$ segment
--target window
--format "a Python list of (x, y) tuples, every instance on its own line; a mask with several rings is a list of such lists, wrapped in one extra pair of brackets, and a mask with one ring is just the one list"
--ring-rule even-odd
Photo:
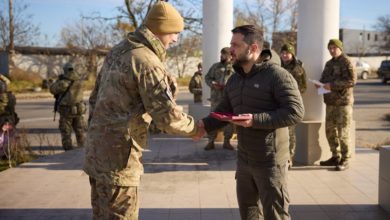
[(370, 38), (370, 33), (368, 33), (367, 35), (367, 39), (369, 42)]
[(375, 34), (374, 39), (374, 41), (378, 41), (378, 36), (379, 35)]

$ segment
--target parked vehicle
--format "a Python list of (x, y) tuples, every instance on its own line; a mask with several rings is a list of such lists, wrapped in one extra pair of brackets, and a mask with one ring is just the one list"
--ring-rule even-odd
[(388, 80), (390, 80), (390, 60), (385, 60), (383, 61), (382, 61), (380, 66), (378, 70), (378, 77), (381, 78), (383, 83), (387, 83)]
[(357, 77), (364, 80), (368, 79), (369, 74), (370, 76), (371, 69), (370, 71), (370, 66), (369, 64), (362, 61), (357, 61), (355, 66), (355, 70), (357, 74)]

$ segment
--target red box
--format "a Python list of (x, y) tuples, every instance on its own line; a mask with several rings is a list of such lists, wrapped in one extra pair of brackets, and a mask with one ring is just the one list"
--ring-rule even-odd
[(252, 118), (252, 116), (251, 115), (243, 114), (238, 115), (233, 113), (215, 112), (211, 112), (210, 115), (212, 117), (222, 121), (233, 121), (248, 120)]

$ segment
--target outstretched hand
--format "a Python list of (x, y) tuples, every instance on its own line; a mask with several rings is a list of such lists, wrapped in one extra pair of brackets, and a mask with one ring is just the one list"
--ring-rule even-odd
[(198, 130), (196, 134), (193, 137), (192, 135), (192, 139), (195, 141), (198, 141), (207, 133), (205, 129), (204, 128), (204, 124), (202, 120), (199, 120), (197, 123)]

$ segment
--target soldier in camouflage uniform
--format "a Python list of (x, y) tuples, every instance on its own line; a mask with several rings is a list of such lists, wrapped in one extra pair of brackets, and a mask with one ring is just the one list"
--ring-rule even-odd
[[(300, 93), (303, 94), (306, 90), (307, 88), (306, 77), (305, 69), (303, 67), (303, 63), (295, 57), (295, 49), (293, 45), (289, 44), (286, 44), (282, 46), (281, 51), (281, 55), (280, 55), (282, 63), (282, 67), (286, 69), (293, 76), (296, 81), (297, 82)], [(296, 138), (295, 131), (296, 125), (292, 125), (294, 126), (289, 126), (289, 136), (290, 136), (289, 140), (290, 144), (289, 146), (290, 154), (289, 166), (290, 168), (293, 164), (293, 158), (295, 153), (296, 143)]]
[(144, 23), (125, 39), (111, 49), (105, 60), (90, 98), (91, 115), (87, 134), (84, 170), (90, 176), (91, 192), (91, 200), (94, 219), (114, 220), (119, 219), (134, 220), (138, 219), (139, 202), (138, 197), (140, 178), (144, 171), (141, 161), (142, 151), (147, 145), (147, 137), (148, 127), (152, 119), (159, 129), (166, 133), (191, 137), (197, 135), (198, 129), (193, 118), (183, 112), (181, 107), (176, 104), (173, 96), (174, 84), (163, 63), (169, 45), (177, 41), (178, 33), (182, 31), (184, 27), (183, 19), (177, 10), (167, 2), (158, 1), (151, 9), (145, 19)]
[(72, 129), (75, 133), (78, 147), (84, 147), (85, 137), (86, 125), (83, 114), (84, 115), (86, 111), (86, 106), (83, 100), (83, 81), (80, 74), (75, 69), (73, 63), (66, 63), (63, 68), (64, 74), (60, 75), (57, 81), (50, 86), (50, 92), (57, 97), (56, 98), (58, 105), (58, 112), (60, 113), (59, 128), (61, 133), (62, 143), (64, 150), (69, 150), (73, 149), (71, 134), (72, 134)]
[(201, 103), (202, 101), (202, 65), (200, 62), (198, 65), (198, 71), (195, 72), (190, 81), (189, 86), (189, 90), (194, 96), (194, 103)]
[(7, 122), (13, 125), (14, 127), (19, 121), (19, 119), (17, 114), (15, 111), (16, 102), (16, 98), (12, 92), (8, 90), (8, 85), (10, 84), (10, 80), (5, 76), (1, 74), (0, 75), (0, 128)]
[[(209, 70), (205, 77), (205, 81), (207, 85), (211, 88), (211, 96), (210, 100), (211, 104), (211, 111), (214, 111), (216, 107), (222, 99), (224, 87), (229, 78), (234, 72), (233, 66), (232, 65), (230, 51), (229, 47), (225, 47), (220, 51), (221, 55), (220, 56), (220, 62), (213, 64)], [(233, 134), (233, 125), (229, 123), (224, 128), (224, 138), (223, 149), (234, 150), (234, 147), (230, 144), (230, 140)], [(208, 143), (204, 149), (207, 150), (211, 150), (215, 148), (214, 142), (218, 133), (218, 129), (208, 134)]]
[(352, 110), (354, 98), (353, 95), (353, 88), (356, 83), (357, 77), (352, 64), (348, 57), (343, 52), (343, 46), (341, 41), (337, 39), (331, 39), (328, 44), (328, 49), (332, 57), (332, 59), (327, 62), (323, 71), (320, 81), (324, 84), (324, 88), (332, 91), (328, 94), (324, 94), (324, 101), (326, 105), (326, 136), (332, 153), (332, 157), (325, 161), (320, 162), (320, 166), (336, 166), (336, 170), (342, 171), (348, 168), (348, 160), (350, 157), (350, 133), (352, 117)]

